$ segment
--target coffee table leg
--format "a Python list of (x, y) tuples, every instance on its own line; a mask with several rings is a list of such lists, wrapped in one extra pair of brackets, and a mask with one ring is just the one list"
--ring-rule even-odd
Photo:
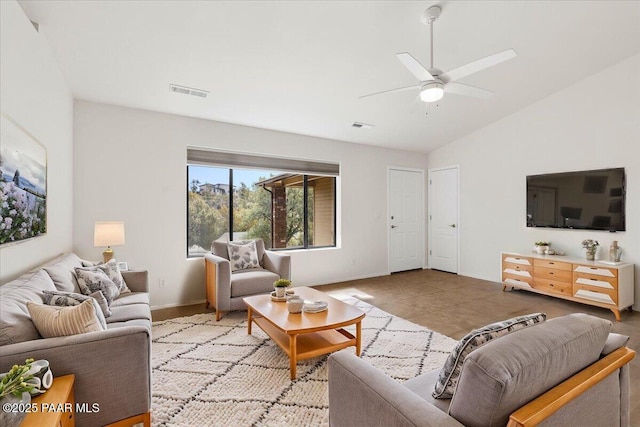
[(248, 334), (251, 335), (252, 331), (252, 310), (249, 306), (247, 311), (248, 313)]
[(290, 335), (289, 340), (289, 348), (290, 368), (290, 372), (291, 380), (294, 380), (296, 377), (297, 355), (297, 335)]
[(360, 357), (361, 349), (361, 322), (357, 322), (356, 325), (356, 355)]

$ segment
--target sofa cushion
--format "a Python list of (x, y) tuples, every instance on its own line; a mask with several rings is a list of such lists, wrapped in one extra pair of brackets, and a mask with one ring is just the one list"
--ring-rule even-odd
[(149, 304), (149, 294), (146, 292), (132, 292), (128, 293), (122, 294), (111, 303), (111, 307), (116, 307), (133, 304)]
[(75, 267), (82, 267), (82, 262), (78, 256), (73, 253), (69, 253), (58, 258), (46, 264), (43, 268), (49, 275), (53, 281), (56, 288), (60, 291), (80, 293), (75, 272)]
[(466, 358), (472, 351), (494, 339), (498, 338), (520, 329), (542, 322), (546, 319), (546, 313), (535, 313), (490, 324), (479, 329), (473, 330), (462, 338), (450, 354), (445, 363), (441, 371), (432, 396), (437, 399), (443, 398), (448, 399), (452, 397), (456, 387), (462, 367)]
[(443, 412), (448, 413), (451, 400), (442, 398), (436, 400), (432, 395), (435, 385), (439, 377), (439, 370), (436, 369), (408, 380), (402, 384), (402, 385), (410, 390), (424, 400), (435, 406)]
[(258, 258), (256, 245), (254, 241), (240, 243), (230, 242), (227, 247), (229, 255), (231, 270), (233, 272), (240, 270), (259, 268), (260, 266)]
[(41, 336), (45, 338), (50, 338), (74, 335), (85, 333), (105, 330), (104, 318), (100, 319), (102, 315), (100, 311), (92, 300), (87, 300), (76, 306), (70, 307), (58, 307), (50, 306), (28, 302), (27, 307), (33, 322)]
[(150, 307), (145, 304), (132, 304), (124, 306), (111, 307), (112, 315), (107, 319), (107, 323), (109, 324), (139, 319), (149, 322), (151, 321), (151, 316)]
[(476, 350), (471, 353), (464, 364), (455, 393), (451, 401), (449, 412), (456, 420), (469, 427), (503, 426), (507, 424), (509, 415), (520, 407), (581, 370), (598, 359), (608, 336), (611, 325), (609, 321), (580, 313), (554, 319), (514, 332)]
[(110, 316), (111, 314), (108, 303), (101, 291), (94, 292), (89, 295), (82, 295), (84, 294), (66, 292), (45, 290), (43, 299), (44, 303), (48, 305), (63, 307), (74, 306), (78, 305), (83, 302), (90, 299), (94, 300), (98, 308), (102, 313), (105, 318)]
[(41, 269), (34, 272), (26, 274), (17, 279), (0, 286), (0, 346), (38, 339), (40, 336), (35, 326), (32, 322), (27, 307), (27, 302), (43, 303), (43, 290), (55, 291), (56, 287), (50, 276), (43, 270)]
[(113, 300), (119, 296), (119, 289), (115, 283), (109, 278), (105, 272), (99, 269), (93, 270), (88, 270), (84, 268), (77, 268), (76, 272), (80, 289), (83, 294), (87, 295), (100, 290), (107, 300), (109, 306)]
[(242, 270), (234, 272), (231, 285), (231, 297), (245, 296), (273, 291), (273, 283), (280, 278), (278, 275), (267, 270), (261, 269), (253, 269), (249, 270)]

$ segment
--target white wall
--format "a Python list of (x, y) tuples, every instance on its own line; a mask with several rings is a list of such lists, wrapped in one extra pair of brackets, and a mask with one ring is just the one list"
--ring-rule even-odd
[[(124, 220), (126, 230), (126, 245), (114, 248), (117, 258), (128, 262), (130, 267), (149, 269), (152, 307), (190, 303), (205, 300), (203, 259), (186, 259), (186, 149), (188, 145), (264, 154), (340, 162), (341, 168), (338, 196), (340, 200), (338, 226), (340, 248), (292, 251), (292, 279), (296, 285), (321, 284), (350, 279), (387, 274), (387, 169), (388, 165), (423, 168), (426, 163), (426, 155), (379, 148), (185, 117), (76, 100), (74, 125), (75, 159), (74, 248), (82, 257), (99, 260), (103, 248), (93, 248), (93, 225), (96, 220)], [(165, 288), (159, 286), (159, 280), (165, 280)]]
[[(582, 257), (581, 242), (585, 238), (597, 239), (602, 245), (597, 256), (606, 260), (610, 243), (617, 239), (623, 250), (623, 261), (635, 263), (635, 309), (640, 308), (640, 78), (640, 54), (622, 62), (495, 123), (432, 152), (428, 159), (428, 167), (433, 168), (459, 164), (461, 177), (461, 219), (460, 274), (495, 281), (500, 281), (500, 251), (530, 251), (536, 240), (551, 240), (553, 248), (563, 250), (569, 255)], [(625, 166), (627, 177), (626, 213), (626, 232), (581, 231), (526, 228), (526, 175), (567, 171), (596, 169)]]
[(0, 106), (1, 110), (37, 138), (47, 149), (48, 176), (47, 185), (47, 235), (13, 244), (0, 246), (0, 283), (3, 283), (57, 255), (72, 250), (72, 237), (73, 169), (72, 160), (73, 156), (72, 141), (73, 100), (71, 94), (43, 36), (36, 31), (16, 1), (0, 1), (0, 8)]

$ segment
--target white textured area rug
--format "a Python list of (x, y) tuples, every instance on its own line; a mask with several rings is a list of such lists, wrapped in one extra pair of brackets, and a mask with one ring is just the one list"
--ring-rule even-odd
[[(326, 356), (300, 361), (297, 366), (297, 379), (290, 380), (288, 356), (255, 324), (251, 336), (247, 334), (246, 312), (231, 312), (216, 323), (214, 314), (202, 314), (152, 323), (152, 425), (158, 426), (328, 426), (328, 388)], [(455, 340), (390, 314), (357, 299), (344, 300), (362, 309), (367, 314), (362, 323), (362, 358), (400, 382), (442, 366), (448, 354), (456, 344)], [(355, 327), (345, 328), (355, 335)], [(356, 351), (353, 346), (346, 351)]]

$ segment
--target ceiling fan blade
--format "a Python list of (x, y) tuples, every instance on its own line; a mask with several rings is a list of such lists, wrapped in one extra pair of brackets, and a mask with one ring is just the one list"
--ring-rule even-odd
[(513, 58), (517, 56), (517, 53), (512, 49), (508, 49), (508, 50), (494, 54), (454, 69), (439, 76), (445, 83), (448, 82), (457, 80), (465, 77), (505, 61)]
[(450, 93), (478, 98), (482, 98), (486, 99), (491, 98), (494, 94), (493, 92), (483, 89), (455, 82), (445, 84), (444, 89), (445, 92)]
[(416, 60), (413, 56), (406, 52), (401, 53), (397, 53), (396, 56), (411, 73), (421, 82), (425, 81), (434, 80), (434, 78), (425, 67)]
[(359, 97), (360, 99), (363, 98), (378, 95), (387, 93), (398, 92), (420, 88), (422, 85), (420, 84), (416, 84), (418, 85), (415, 85), (399, 88), (382, 91), (365, 95)]

